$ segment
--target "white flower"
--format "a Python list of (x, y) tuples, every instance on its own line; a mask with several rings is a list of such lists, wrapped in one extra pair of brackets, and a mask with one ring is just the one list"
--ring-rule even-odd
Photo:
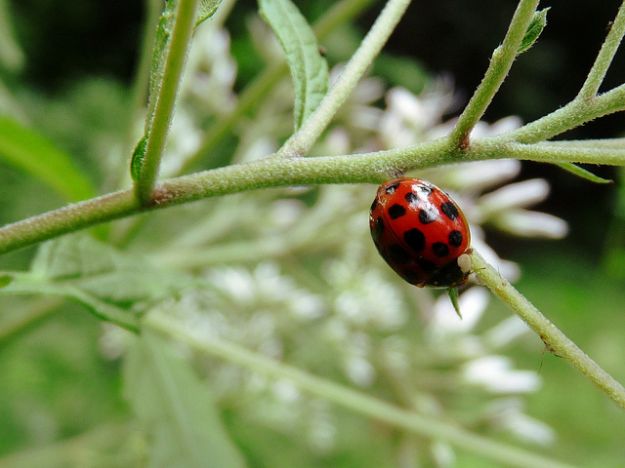
[(547, 445), (551, 443), (555, 440), (555, 434), (552, 428), (540, 421), (527, 415), (522, 412), (523, 405), (520, 399), (516, 398), (507, 398), (491, 402), (486, 412), (486, 416), (494, 427), (514, 435), (521, 439), (534, 443), (542, 445)]
[(565, 236), (568, 232), (568, 224), (563, 220), (550, 214), (524, 210), (515, 210), (499, 214), (493, 221), (494, 225), (504, 231), (509, 232), (515, 235), (529, 237), (544, 237), (554, 239), (559, 239)]
[(462, 377), (467, 383), (481, 387), (490, 392), (495, 393), (524, 393), (536, 391), (540, 387), (541, 383), (540, 377), (534, 371), (529, 371), (513, 370), (511, 361), (508, 357), (492, 355), (473, 360), (464, 365), (462, 371)]
[(447, 294), (441, 295), (436, 302), (433, 310), (427, 330), (429, 334), (440, 339), (447, 339), (449, 335), (456, 335), (465, 334), (471, 331), (479, 321), (489, 302), (490, 295), (486, 289), (481, 287), (473, 287), (460, 294), (458, 302), (460, 310), (462, 314), (462, 319), (459, 319)]

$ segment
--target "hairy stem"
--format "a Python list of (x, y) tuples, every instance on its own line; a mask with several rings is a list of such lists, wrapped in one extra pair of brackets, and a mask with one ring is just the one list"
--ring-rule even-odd
[(199, 0), (180, 0), (177, 6), (171, 41), (168, 50), (163, 72), (162, 82), (158, 86), (158, 94), (153, 119), (149, 131), (146, 150), (135, 186), (137, 196), (142, 203), (148, 203), (157, 178), (161, 160), (174, 111), (176, 98), (188, 50), (191, 43), (191, 38), (195, 22), (197, 7)]
[(384, 45), (410, 3), (410, 0), (389, 0), (357, 50), (348, 63), (339, 78), (324, 97), (317, 108), (306, 120), (300, 129), (288, 139), (279, 151), (277, 155), (289, 157), (306, 154), (332, 119), (338, 110), (348, 98), (355, 87)]
[(623, 2), (620, 7), (607, 36), (583, 85), (578, 94), (577, 98), (586, 100), (591, 98), (596, 95), (602, 83), (616, 53), (625, 33), (625, 2)]
[(595, 362), (567, 337), (531, 303), (478, 254), (475, 251), (472, 255), (473, 268), (477, 276), (491, 291), (514, 310), (517, 315), (529, 325), (540, 337), (551, 352), (567, 360), (618, 405), (625, 410), (625, 388)]
[(404, 430), (430, 438), (444, 440), (464, 450), (481, 455), (509, 466), (554, 468), (568, 466), (560, 462), (542, 457), (527, 451), (474, 434), (459, 427), (406, 410), (352, 389), (312, 375), (298, 369), (249, 351), (233, 343), (213, 338), (206, 340), (199, 339), (179, 324), (170, 319), (152, 314), (145, 320), (144, 324), (156, 331), (174, 338), (201, 352), (216, 356), (272, 378), (287, 379), (303, 390), (316, 397), (321, 398), (365, 416)]
[(468, 138), (471, 130), (483, 115), (508, 74), (517, 55), (522, 40), (536, 10), (539, 0), (520, 0), (502, 44), (494, 50), (490, 63), (481, 82), (475, 91), (469, 102), (460, 116), (450, 136), (450, 141), (453, 146), (463, 148), (468, 146)]
[(607, 92), (588, 100), (577, 98), (561, 108), (516, 130), (501, 137), (503, 139), (513, 139), (522, 143), (534, 143), (551, 138), (602, 116), (625, 110), (625, 85), (621, 85)]
[[(0, 228), (0, 254), (44, 240), (100, 223), (151, 210), (163, 208), (206, 198), (264, 188), (298, 185), (356, 183), (378, 183), (392, 174), (457, 162), (457, 152), (447, 144), (446, 138), (409, 147), (363, 154), (306, 158), (270, 158), (245, 164), (238, 164), (166, 180), (155, 187), (150, 205), (141, 205), (131, 190), (115, 192), (58, 209), (11, 224)], [(524, 145), (493, 138), (475, 142), (463, 155), (465, 161), (507, 158), (511, 156), (542, 162), (579, 162), (583, 163), (625, 165), (625, 151), (621, 149), (566, 148), (546, 144)]]
[[(241, 92), (233, 110), (219, 117), (206, 133), (203, 138), (199, 148), (182, 164), (178, 172), (183, 173), (194, 167), (218, 145), (238, 121), (262, 100), (275, 85), (288, 71), (285, 62), (270, 64)], [(323, 40), (340, 25), (350, 20), (371, 3), (373, 0), (343, 0), (338, 2), (314, 25), (313, 29), (319, 40)]]

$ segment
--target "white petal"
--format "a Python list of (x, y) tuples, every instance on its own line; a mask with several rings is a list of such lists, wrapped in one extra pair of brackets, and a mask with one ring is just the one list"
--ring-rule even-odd
[(441, 295), (436, 301), (430, 323), (428, 327), (428, 332), (435, 337), (443, 337), (452, 334), (463, 334), (473, 329), (481, 317), (489, 302), (489, 293), (485, 288), (479, 287), (473, 287), (463, 292), (459, 297), (459, 307), (462, 314), (462, 320), (458, 317), (449, 298), (446, 294)]
[(526, 334), (530, 331), (528, 325), (515, 315), (502, 321), (483, 334), (482, 337), (491, 349), (497, 349), (506, 346), (518, 338)]
[(507, 357), (493, 355), (476, 359), (465, 364), (462, 370), (462, 376), (467, 383), (479, 386), (493, 393), (523, 393), (532, 392), (538, 389), (541, 383), (540, 377), (534, 371), (518, 370), (511, 369), (511, 362)]
[(483, 256), (485, 260), (497, 270), (501, 276), (512, 282), (516, 281), (520, 276), (520, 269), (516, 263), (506, 260), (500, 258), (495, 251), (480, 238), (476, 236), (473, 236), (471, 241), (474, 248)]
[(568, 232), (568, 224), (563, 220), (555, 216), (546, 213), (523, 210), (514, 210), (499, 214), (493, 221), (498, 228), (515, 235), (527, 237), (543, 237), (555, 239), (563, 238)]
[(477, 203), (481, 211), (487, 215), (491, 213), (517, 207), (524, 207), (541, 202), (548, 196), (550, 188), (546, 180), (542, 179), (532, 179), (510, 184), (484, 195), (478, 199)]
[(505, 181), (517, 176), (521, 168), (521, 163), (517, 160), (504, 159), (500, 160), (494, 160), (473, 162), (445, 168), (440, 170), (445, 172), (444, 177), (447, 186), (455, 188), (463, 188), (478, 192), (494, 186), (500, 185)]

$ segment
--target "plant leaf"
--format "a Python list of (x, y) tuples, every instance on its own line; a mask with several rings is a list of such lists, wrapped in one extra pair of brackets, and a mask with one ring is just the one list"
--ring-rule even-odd
[(197, 378), (188, 362), (175, 355), (168, 343), (154, 334), (144, 331), (135, 341), (127, 356), (124, 370), (125, 394), (140, 422), (148, 434), (151, 445), (149, 467), (172, 467), (201, 468), (206, 467), (237, 468), (245, 466), (243, 460), (224, 429), (206, 385)]
[(70, 156), (58, 148), (49, 140), (38, 133), (7, 117), (0, 117), (0, 159), (20, 169), (43, 182), (67, 200), (72, 201), (84, 199), (92, 197), (95, 191), (89, 179), (74, 164)]
[(547, 14), (550, 7), (535, 12), (526, 32), (519, 47), (518, 54), (525, 52), (531, 48), (539, 37), (546, 26), (547, 22)]
[(289, 0), (259, 0), (261, 14), (274, 31), (285, 53), (292, 78), (295, 91), (294, 118), (295, 129), (300, 128), (304, 121), (317, 107), (327, 90), (328, 82), (328, 68), (327, 63), (320, 53), (316, 38), (310, 26), (294, 4)]
[(201, 0), (198, 9), (198, 16), (196, 20), (195, 27), (196, 28), (203, 22), (211, 17), (215, 14), (222, 2), (222, 0)]
[(159, 268), (140, 257), (123, 253), (86, 235), (64, 236), (43, 244), (38, 251), (32, 263), (30, 272), (22, 273), (0, 273), (0, 294), (43, 294), (60, 296), (79, 301), (99, 318), (113, 322), (130, 329), (137, 329), (139, 312), (168, 297), (175, 295), (184, 289), (195, 283), (193, 279), (177, 272), (172, 272)]
[(607, 179), (600, 177), (585, 169), (572, 163), (553, 163), (562, 169), (575, 175), (579, 177), (594, 183), (602, 184), (606, 184), (613, 183), (613, 180)]
[(144, 135), (139, 141), (135, 147), (132, 155), (131, 162), (131, 168), (130, 166), (132, 180), (137, 181), (140, 177), (140, 173), (143, 161), (147, 147), (147, 137)]

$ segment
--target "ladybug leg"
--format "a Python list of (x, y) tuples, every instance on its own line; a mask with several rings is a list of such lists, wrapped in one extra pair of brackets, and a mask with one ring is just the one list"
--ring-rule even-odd
[(453, 288), (448, 288), (448, 294), (455, 311), (459, 318), (462, 319), (462, 317), (459, 306), (458, 299), (458, 289), (455, 287), (451, 287)]

